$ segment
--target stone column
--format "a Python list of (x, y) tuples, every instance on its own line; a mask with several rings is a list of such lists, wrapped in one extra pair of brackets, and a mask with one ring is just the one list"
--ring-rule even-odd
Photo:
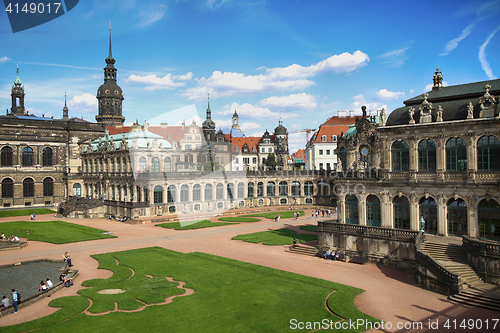
[(364, 195), (360, 195), (361, 197), (362, 198), (358, 198), (358, 217), (359, 225), (361, 225), (366, 226), (367, 224), (366, 202), (366, 198)]
[(440, 235), (447, 236), (448, 225), (446, 217), (446, 209), (444, 201), (444, 197), (442, 193), (439, 193), (437, 197), (436, 204), (437, 202), (437, 233)]
[(417, 197), (415, 193), (411, 193), (410, 196), (410, 230), (414, 231), (418, 231), (420, 230), (419, 221), (420, 217), (419, 215), (418, 202)]
[(437, 138), (435, 139), (436, 149), (436, 171), (438, 174), (438, 180), (444, 180), (444, 173), (446, 169), (446, 156), (445, 143), (443, 138)]
[(466, 196), (467, 204), (467, 213), (468, 231), (468, 235), (471, 237), (477, 237), (479, 236), (478, 227), (478, 222), (479, 222), (477, 218), (479, 216), (478, 211), (478, 207), (476, 204), (476, 199), (475, 195), (468, 195)]
[(337, 205), (337, 215), (338, 223), (345, 223), (345, 194), (339, 194)]

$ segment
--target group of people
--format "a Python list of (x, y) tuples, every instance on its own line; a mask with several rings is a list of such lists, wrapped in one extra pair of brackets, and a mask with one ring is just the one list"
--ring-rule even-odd
[(67, 270), (66, 272), (61, 274), (59, 278), (63, 283), (63, 284), (65, 287), (69, 287), (73, 285), (73, 283), (72, 279), (69, 275), (69, 273)]
[(340, 252), (338, 251), (332, 250), (328, 250), (324, 253), (323, 257), (327, 260), (339, 260), (340, 254)]
[(36, 213), (33, 213), (29, 216), (31, 216), (31, 220), (35, 220), (36, 216)]
[(47, 281), (41, 280), (39, 289), (40, 293), (42, 291), (47, 291), (49, 289), (53, 287), (53, 285), (52, 281), (48, 278), (45, 280)]
[(274, 220), (275, 222), (279, 222), (280, 218), (281, 218), (279, 214), (275, 214), (275, 219)]
[(321, 217), (325, 217), (325, 213), (327, 217), (331, 217), (332, 216), (331, 211), (330, 209), (326, 210), (322, 210), (319, 209), (311, 211), (311, 219), (318, 218), (321, 213)]
[[(13, 314), (17, 313), (18, 309), (18, 302), (20, 299), (20, 297), (18, 293), (15, 289), (12, 289), (11, 295), (12, 297), (12, 304), (14, 308), (14, 310)], [(6, 296), (4, 295), (0, 305), (0, 308), (7, 307), (11, 306), (10, 305), (10, 299)]]
[(125, 222), (129, 219), (125, 216), (124, 217), (118, 216), (116, 216), (116, 217), (110, 214), (109, 215), (107, 218), (107, 220), (111, 220), (115, 219), (118, 222)]
[(4, 233), (2, 232), (1, 231), (0, 240), (15, 241), (19, 242), (20, 240), (18, 236), (13, 235), (10, 237), (6, 237)]

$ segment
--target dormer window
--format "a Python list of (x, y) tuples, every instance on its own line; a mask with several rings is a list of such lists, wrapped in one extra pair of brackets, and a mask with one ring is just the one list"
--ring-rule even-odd
[(337, 136), (335, 135), (332, 136), (332, 141), (335, 142), (337, 142)]
[(324, 135), (322, 137), (322, 142), (326, 142), (327, 141), (327, 137), (328, 136)]

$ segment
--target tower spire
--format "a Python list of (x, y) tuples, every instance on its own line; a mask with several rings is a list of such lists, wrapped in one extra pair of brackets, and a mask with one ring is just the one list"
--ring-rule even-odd
[(66, 120), (68, 120), (69, 119), (68, 114), (67, 100), (66, 91), (65, 94), (65, 103), (63, 109), (63, 118), (61, 119)]
[(111, 38), (111, 20), (109, 23), (109, 57), (112, 58), (112, 53)]

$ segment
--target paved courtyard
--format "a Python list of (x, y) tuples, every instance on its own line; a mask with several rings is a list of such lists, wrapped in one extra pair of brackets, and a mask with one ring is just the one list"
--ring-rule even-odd
[[(106, 278), (111, 276), (111, 272), (97, 269), (98, 262), (89, 255), (155, 246), (181, 252), (202, 252), (332, 281), (367, 290), (355, 299), (356, 306), (363, 312), (396, 326), (397, 323), (414, 322), (422, 322), (424, 329), (415, 331), (451, 332), (456, 330), (442, 328), (447, 319), (459, 323), (464, 319), (500, 319), (500, 313), (451, 302), (444, 296), (423, 289), (413, 284), (412, 274), (380, 265), (372, 264), (360, 265), (341, 262), (331, 262), (320, 259), (286, 252), (287, 246), (268, 246), (231, 240), (236, 235), (287, 227), (309, 224), (316, 225), (318, 220), (310, 220), (311, 210), (297, 220), (283, 219), (277, 223), (272, 220), (264, 219), (260, 222), (246, 223), (193, 230), (178, 231), (157, 227), (152, 223), (138, 224), (128, 224), (102, 219), (59, 219), (69, 222), (106, 230), (112, 232), (117, 238), (58, 245), (34, 241), (30, 241), (28, 246), (22, 249), (1, 252), (0, 265), (42, 258), (61, 259), (64, 252), (68, 251), (73, 259), (74, 266), (81, 274), (75, 281), (75, 286), (63, 289), (52, 296), (20, 310), (17, 314), (0, 317), (0, 326), (12, 325), (42, 317), (50, 314), (57, 310), (48, 306), (49, 301), (55, 298), (76, 294), (83, 281), (95, 278)], [(439, 319), (439, 330), (427, 330), (429, 321), (434, 322)], [(55, 219), (53, 215), (37, 215), (37, 221), (49, 221)], [(2, 222), (23, 220), (19, 217), (0, 219), (0, 230)], [(407, 332), (414, 330), (392, 329), (382, 331)], [(283, 331), (287, 331), (289, 327), (284, 327)]]

